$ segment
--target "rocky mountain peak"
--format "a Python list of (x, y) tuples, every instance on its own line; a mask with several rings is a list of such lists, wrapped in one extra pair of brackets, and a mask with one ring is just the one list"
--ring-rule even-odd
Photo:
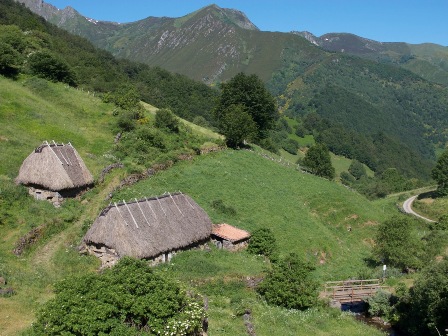
[(252, 30), (259, 30), (259, 28), (249, 20), (247, 16), (242, 12), (238, 10), (226, 8), (222, 8), (214, 4), (201, 9), (197, 12), (205, 12), (212, 13), (219, 19), (225, 22), (231, 23), (243, 29)]

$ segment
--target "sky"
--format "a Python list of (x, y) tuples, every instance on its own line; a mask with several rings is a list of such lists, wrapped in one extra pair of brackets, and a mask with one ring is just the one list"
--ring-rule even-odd
[(308, 31), (317, 36), (332, 32), (341, 33), (351, 33), (367, 38), (382, 42), (433, 43), (448, 46), (448, 0), (238, 0), (96, 0), (44, 0), (44, 2), (51, 4), (60, 9), (70, 6), (74, 8), (83, 15), (98, 20), (111, 21), (123, 23), (136, 21), (150, 16), (161, 17), (180, 17), (213, 3), (224, 8), (232, 8), (242, 11), (260, 30), (285, 32), (296, 31)]

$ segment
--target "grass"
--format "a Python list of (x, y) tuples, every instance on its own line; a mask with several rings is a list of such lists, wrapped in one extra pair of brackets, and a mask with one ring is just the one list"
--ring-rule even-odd
[(413, 203), (413, 209), (417, 212), (423, 216), (436, 221), (443, 215), (447, 215), (448, 203), (448, 197), (434, 198), (428, 196), (420, 199), (416, 199)]
[(33, 149), (41, 144), (43, 140), (71, 143), (75, 146), (91, 171), (95, 175), (109, 162), (103, 155), (107, 153), (113, 144), (112, 121), (112, 105), (102, 103), (97, 97), (63, 85), (50, 83), (42, 79), (32, 78), (15, 82), (4, 78), (0, 76), (0, 89), (1, 95), (0, 102), (0, 156), (3, 162), (0, 166), (0, 174), (13, 178), (17, 176), (18, 170), (23, 160)]
[[(223, 139), (225, 138), (221, 135), (211, 130), (201, 126), (195, 124), (189, 121), (180, 118), (180, 121), (186, 125), (191, 129), (192, 129), (194, 133), (199, 134), (205, 137), (213, 140), (214, 139)], [(156, 113), (159, 109), (147, 103), (143, 102), (141, 102), (142, 105), (145, 109), (147, 111), (152, 115), (155, 116)]]
[[(330, 181), (296, 171), (293, 167), (286, 167), (248, 151), (233, 151), (229, 150), (216, 154), (197, 158), (192, 162), (181, 163), (169, 170), (158, 174), (149, 179), (122, 190), (113, 196), (116, 200), (155, 195), (180, 190), (192, 196), (207, 212), (215, 223), (226, 222), (251, 231), (260, 227), (268, 227), (272, 229), (284, 254), (294, 252), (315, 264), (322, 279), (330, 280), (355, 276), (364, 263), (363, 259), (368, 256), (370, 247), (369, 240), (374, 233), (376, 224), (395, 211), (393, 207), (381, 208), (358, 194)], [(222, 200), (226, 205), (234, 208), (237, 214), (233, 217), (217, 212), (210, 204), (215, 200)], [(348, 227), (353, 228), (349, 233)]]
[[(0, 298), (0, 335), (16, 335), (30, 326), (42, 304), (52, 297), (54, 283), (64, 278), (93, 272), (99, 267), (99, 261), (93, 257), (79, 255), (76, 248), (88, 224), (93, 221), (102, 207), (107, 203), (106, 199), (123, 178), (124, 170), (117, 170), (106, 176), (105, 182), (84, 194), (80, 199), (65, 202), (61, 208), (56, 209), (46, 202), (36, 201), (28, 196), (25, 188), (14, 185), (13, 181), (24, 158), (44, 139), (74, 143), (93, 175), (97, 176), (102, 168), (112, 162), (110, 152), (113, 145), (113, 106), (103, 103), (91, 94), (37, 79), (13, 81), (0, 78), (0, 156), (0, 206), (4, 210), (0, 217), (0, 276), (4, 276), (17, 294), (8, 298)], [(142, 196), (158, 195), (166, 191), (180, 190), (192, 196), (210, 215), (214, 223), (227, 222), (251, 231), (259, 227), (271, 227), (284, 254), (294, 251), (317, 266), (316, 277), (321, 281), (356, 276), (364, 266), (364, 258), (368, 257), (376, 224), (395, 211), (392, 207), (373, 203), (333, 182), (298, 172), (292, 165), (266, 159), (257, 152), (227, 150), (220, 153), (197, 157), (192, 161), (178, 163), (172, 168), (115, 193), (114, 198), (127, 199)], [(191, 251), (180, 253), (173, 259), (173, 264), (159, 266), (158, 271), (178, 280), (187, 288), (193, 287), (210, 298), (210, 335), (247, 335), (240, 311), (249, 304), (253, 313), (253, 321), (258, 334), (263, 335), (276, 331), (283, 335), (297, 335), (313, 333), (319, 335), (342, 334), (346, 335), (375, 334), (374, 330), (361, 325), (348, 316), (326, 309), (298, 312), (266, 306), (246, 284), (247, 278), (261, 277), (269, 265), (263, 258), (244, 253), (232, 253), (211, 248), (211, 251)], [(11, 253), (17, 240), (31, 229), (40, 225), (47, 225), (48, 229), (41, 240), (19, 257)], [(230, 215), (219, 212), (212, 207), (213, 200), (222, 200), (225, 205), (236, 209), (236, 214)]]

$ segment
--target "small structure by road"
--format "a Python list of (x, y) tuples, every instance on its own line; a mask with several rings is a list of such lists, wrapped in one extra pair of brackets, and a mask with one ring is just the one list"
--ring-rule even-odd
[(435, 222), (435, 221), (425, 217), (413, 211), (412, 206), (413, 201), (418, 197), (418, 194), (407, 199), (403, 204), (403, 208), (404, 212), (415, 216), (420, 218), (428, 222)]

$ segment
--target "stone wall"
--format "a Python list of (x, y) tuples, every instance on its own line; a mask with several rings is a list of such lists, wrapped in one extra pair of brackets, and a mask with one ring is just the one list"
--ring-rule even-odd
[(60, 206), (60, 205), (63, 200), (63, 198), (59, 192), (56, 192), (48, 190), (40, 189), (32, 187), (29, 187), (29, 194), (38, 200), (47, 200), (57, 207)]
[(248, 245), (248, 240), (241, 241), (233, 243), (230, 241), (217, 237), (211, 239), (212, 243), (218, 248), (220, 249), (224, 249), (235, 252), (238, 251), (245, 249)]

